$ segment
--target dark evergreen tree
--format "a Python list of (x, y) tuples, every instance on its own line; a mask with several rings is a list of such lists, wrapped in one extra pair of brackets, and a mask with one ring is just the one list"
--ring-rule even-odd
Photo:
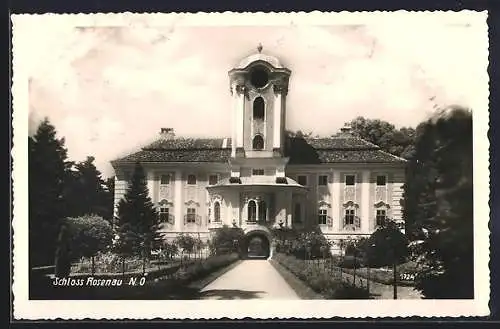
[(117, 228), (119, 239), (116, 245), (117, 251), (125, 255), (136, 254), (145, 256), (149, 256), (151, 250), (154, 246), (155, 242), (160, 238), (158, 233), (159, 219), (155, 208), (149, 196), (147, 185), (143, 169), (140, 163), (136, 163), (131, 181), (124, 197), (118, 204)]
[(414, 158), (410, 161), (405, 190), (405, 206), (404, 213), (410, 238), (414, 241), (414, 251), (418, 261), (425, 267), (416, 277), (417, 288), (421, 290), (427, 298), (473, 298), (473, 197), (472, 162), (473, 158), (472, 141), (472, 116), (470, 111), (460, 108), (451, 108), (422, 124), (418, 127)]
[(34, 136), (29, 139), (29, 153), (28, 157), (29, 175), (29, 248), (30, 266), (49, 265), (54, 263), (54, 258), (61, 221), (66, 215), (64, 192), (69, 168), (71, 164), (67, 159), (67, 151), (64, 145), (64, 138), (57, 139), (55, 127), (46, 118), (39, 126)]
[(94, 165), (94, 157), (88, 155), (87, 160), (77, 163), (74, 167), (71, 173), (71, 182), (68, 186), (67, 200), (69, 216), (76, 217), (91, 214), (95, 214), (111, 221), (112, 213), (112, 204), (109, 204), (110, 197), (110, 193), (107, 188), (100, 172)]
[(114, 211), (114, 202), (115, 182), (115, 178), (114, 176), (106, 179), (105, 184), (105, 188), (107, 193), (105, 195), (104, 200), (106, 207), (107, 212), (104, 216), (104, 218), (109, 220), (111, 222), (112, 226), (116, 223), (113, 217)]

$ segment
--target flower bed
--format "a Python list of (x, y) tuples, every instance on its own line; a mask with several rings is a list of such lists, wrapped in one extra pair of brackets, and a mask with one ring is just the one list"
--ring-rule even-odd
[(273, 259), (274, 259), (313, 289), (315, 292), (319, 293), (328, 299), (369, 299), (369, 293), (366, 288), (356, 287), (342, 281), (342, 279), (339, 272), (331, 272), (323, 270), (319, 267), (309, 265), (306, 261), (298, 259), (296, 257), (278, 253), (274, 255)]

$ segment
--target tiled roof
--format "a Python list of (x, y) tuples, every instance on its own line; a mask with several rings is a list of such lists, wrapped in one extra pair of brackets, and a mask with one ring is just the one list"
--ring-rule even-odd
[[(285, 156), (290, 157), (290, 164), (352, 163), (360, 162), (371, 163), (391, 163), (404, 162), (405, 160), (382, 151), (378, 146), (360, 138), (349, 135), (339, 135), (328, 138), (313, 138), (291, 137), (287, 138)], [(119, 159), (112, 161), (113, 166), (118, 163), (143, 162), (211, 162), (226, 163), (231, 157), (231, 138), (181, 138), (177, 137), (167, 139), (161, 138), (138, 151)]]
[(161, 138), (155, 141), (147, 146), (143, 147), (143, 150), (211, 150), (216, 149), (231, 148), (231, 138), (195, 138), (175, 137), (177, 138), (164, 139), (166, 138)]
[(227, 162), (231, 155), (231, 149), (197, 149), (177, 150), (173, 149), (167, 150), (150, 150), (144, 149), (142, 150), (111, 162), (114, 164), (124, 162)]
[(290, 157), (289, 164), (309, 164), (332, 163), (354, 163), (358, 162), (369, 163), (384, 163), (405, 162), (405, 160), (381, 150), (379, 146), (357, 137), (350, 135), (338, 135), (328, 138), (312, 138), (292, 137), (287, 141), (286, 156)]

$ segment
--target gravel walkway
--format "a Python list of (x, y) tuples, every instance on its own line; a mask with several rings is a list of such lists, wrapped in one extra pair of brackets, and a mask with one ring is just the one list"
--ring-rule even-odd
[(244, 260), (234, 268), (224, 274), (202, 289), (200, 299), (207, 299), (225, 300), (230, 299), (300, 299), (297, 295), (276, 270), (267, 260)]

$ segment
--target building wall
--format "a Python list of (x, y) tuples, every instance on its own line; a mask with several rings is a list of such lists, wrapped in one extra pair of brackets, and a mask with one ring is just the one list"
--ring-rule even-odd
[[(371, 167), (367, 166), (358, 169), (338, 166), (321, 166), (316, 168), (296, 166), (289, 166), (286, 170), (286, 176), (298, 181), (301, 174), (307, 177), (308, 193), (304, 196), (277, 193), (273, 199), (273, 204), (268, 214), (290, 225), (293, 219), (294, 203), (303, 202), (303, 222), (299, 225), (312, 227), (318, 224), (318, 209), (326, 209), (328, 219), (327, 224), (319, 225), (322, 232), (331, 240), (336, 240), (359, 236), (367, 236), (375, 230), (376, 209), (386, 208), (388, 217), (398, 221), (402, 220), (402, 211), (400, 201), (403, 197), (404, 169), (392, 167)], [(179, 167), (159, 168), (151, 169), (145, 168), (151, 199), (157, 207), (166, 206), (174, 217), (174, 223), (161, 226), (168, 239), (183, 231), (207, 237), (210, 228), (220, 227), (224, 224), (231, 226), (234, 218), (241, 227), (246, 224), (246, 209), (243, 195), (235, 195), (224, 198), (220, 204), (221, 223), (213, 223), (213, 210), (209, 210), (210, 199), (206, 189), (210, 174), (218, 174), (219, 180), (230, 177), (230, 171), (213, 170), (202, 167), (188, 169)], [(131, 171), (118, 170), (115, 180), (115, 211), (117, 203), (125, 194), (127, 183), (131, 176)], [(343, 222), (346, 202), (355, 208), (356, 214), (360, 220), (360, 227), (355, 229), (345, 229)], [(195, 208), (199, 220), (195, 223), (185, 223), (185, 217), (188, 208)], [(388, 178), (385, 187), (376, 186), (377, 175), (384, 175)], [(354, 187), (345, 185), (345, 175), (356, 175)], [(196, 185), (187, 184), (188, 174), (196, 175)], [(320, 186), (318, 180), (321, 175), (327, 175), (326, 185)], [(242, 168), (241, 176), (251, 176), (251, 168)], [(169, 175), (169, 184), (161, 184), (161, 175)], [(274, 175), (273, 170), (265, 169), (265, 175)], [(284, 203), (291, 203), (284, 208)]]

